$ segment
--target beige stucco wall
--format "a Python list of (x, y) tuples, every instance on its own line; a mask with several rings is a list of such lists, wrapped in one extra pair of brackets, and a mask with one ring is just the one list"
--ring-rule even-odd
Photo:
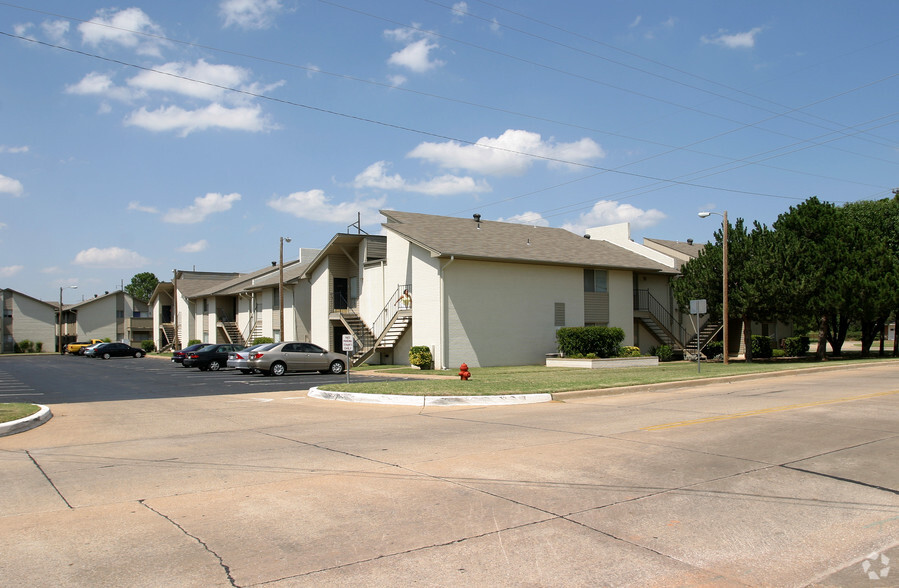
[(102, 339), (108, 338), (113, 341), (119, 340), (120, 335), (117, 331), (117, 321), (116, 316), (117, 304), (115, 296), (107, 296), (103, 298), (99, 298), (77, 307), (77, 340), (88, 340), (93, 338)]
[[(471, 367), (485, 366), (539, 364), (545, 362), (545, 354), (556, 351), (555, 303), (565, 303), (565, 326), (582, 326), (584, 313), (583, 272), (581, 268), (457, 260), (445, 269), (444, 279), (448, 324), (447, 332), (448, 356), (446, 368), (454, 369), (464, 362)], [(416, 343), (422, 338), (416, 329)], [(610, 276), (610, 287), (615, 283)]]
[(618, 327), (624, 330), (625, 336), (622, 345), (628, 346), (633, 345), (635, 335), (634, 330), (633, 311), (633, 275), (632, 271), (616, 270), (608, 270), (609, 311), (609, 327)]
[(330, 339), (329, 302), (330, 282), (329, 261), (326, 257), (316, 268), (310, 278), (310, 306), (311, 310), (310, 321), (310, 338), (312, 342), (326, 349), (330, 349)]
[(25, 340), (42, 343), (42, 351), (53, 351), (56, 344), (56, 314), (53, 308), (42, 302), (24, 296), (12, 294), (12, 318), (5, 321), (12, 321), (12, 334), (15, 343)]

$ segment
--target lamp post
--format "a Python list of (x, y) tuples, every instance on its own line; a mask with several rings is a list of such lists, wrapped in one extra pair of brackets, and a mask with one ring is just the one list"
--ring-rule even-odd
[(284, 287), (283, 264), (283, 250), (285, 241), (289, 243), (291, 242), (291, 238), (282, 236), (280, 239), (279, 266), (279, 303), (280, 321), (279, 325), (280, 335), (280, 340), (284, 342), (284, 334), (285, 330), (284, 321)]
[(697, 213), (700, 218), (706, 218), (713, 214), (723, 217), (723, 253), (722, 257), (723, 275), (723, 314), (723, 354), (724, 364), (729, 364), (729, 311), (728, 288), (728, 229), (729, 225), (727, 217), (727, 210), (722, 213), (712, 212), (706, 211)]
[(64, 286), (60, 287), (59, 301), (58, 322), (58, 348), (60, 354), (64, 354), (64, 348), (62, 342), (63, 337), (62, 330), (62, 318), (63, 308), (62, 295), (65, 288), (77, 289), (77, 285), (72, 285), (68, 286)]

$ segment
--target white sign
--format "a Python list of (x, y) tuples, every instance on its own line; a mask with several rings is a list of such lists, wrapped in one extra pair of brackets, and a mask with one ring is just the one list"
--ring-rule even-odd
[(344, 334), (342, 337), (342, 350), (348, 352), (354, 350), (354, 345), (353, 336), (350, 334)]
[(704, 298), (699, 300), (690, 300), (690, 314), (707, 314), (707, 302)]

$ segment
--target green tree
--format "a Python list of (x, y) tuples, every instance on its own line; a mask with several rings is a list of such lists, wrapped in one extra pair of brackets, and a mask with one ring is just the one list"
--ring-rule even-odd
[(124, 291), (135, 298), (147, 302), (149, 301), (152, 294), (159, 282), (158, 278), (152, 272), (143, 272), (133, 276), (130, 283), (124, 287)]

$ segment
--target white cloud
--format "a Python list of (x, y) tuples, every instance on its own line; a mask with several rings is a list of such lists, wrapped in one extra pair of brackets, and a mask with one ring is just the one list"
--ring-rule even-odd
[(223, 64), (211, 64), (200, 58), (195, 64), (179, 62), (172, 62), (154, 67), (157, 71), (142, 71), (127, 81), (130, 86), (144, 90), (172, 92), (191, 97), (214, 101), (233, 94), (225, 88), (250, 89), (246, 82), (250, 76), (250, 71), (240, 67)]
[(82, 36), (82, 42), (87, 45), (96, 46), (104, 44), (110, 44), (131, 49), (142, 55), (161, 56), (161, 48), (169, 43), (158, 37), (163, 35), (163, 31), (148, 15), (138, 8), (134, 7), (116, 11), (112, 9), (105, 9), (98, 11), (97, 16), (89, 21), (79, 25), (78, 29)]
[(117, 247), (110, 247), (104, 249), (96, 248), (92, 248), (80, 251), (76, 256), (73, 263), (77, 265), (105, 268), (130, 268), (139, 267), (147, 264), (148, 260), (142, 256), (135, 252)]
[(78, 83), (66, 86), (65, 91), (70, 94), (81, 95), (97, 95), (124, 102), (129, 102), (142, 96), (142, 92), (115, 85), (113, 81), (108, 75), (96, 72), (90, 72), (81, 79)]
[(642, 20), (642, 15), (638, 15), (631, 23), (628, 28), (633, 28), (638, 27)]
[(389, 64), (407, 68), (416, 73), (423, 73), (445, 64), (445, 62), (437, 59), (432, 59), (430, 54), (432, 50), (439, 48), (439, 45), (426, 39), (420, 39), (409, 44), (401, 50), (393, 53), (388, 60)]
[(371, 165), (355, 177), (353, 185), (359, 189), (370, 188), (418, 193), (437, 196), (491, 192), (492, 188), (486, 181), (477, 181), (470, 177), (461, 177), (447, 174), (427, 180), (418, 182), (409, 182), (398, 174), (387, 175), (388, 162), (380, 161)]
[(182, 138), (195, 131), (213, 128), (259, 132), (276, 129), (277, 125), (271, 123), (258, 106), (230, 108), (217, 104), (211, 104), (207, 107), (195, 110), (186, 110), (177, 106), (162, 107), (150, 112), (144, 107), (130, 114), (125, 120), (125, 124), (135, 126), (153, 131), (178, 131)]
[(224, 0), (220, 3), (219, 14), (224, 20), (224, 27), (234, 26), (246, 29), (255, 29), (259, 30), (270, 28), (274, 23), (275, 18), (283, 9), (280, 0)]
[(549, 226), (549, 221), (542, 217), (541, 213), (530, 211), (526, 212), (503, 219), (504, 218), (496, 219), (500, 222), (506, 222), (522, 224), (534, 226), (541, 226), (545, 227)]
[(27, 153), (31, 149), (27, 146), (15, 146), (15, 147), (0, 145), (0, 154), (4, 153), (15, 154)]
[(351, 223), (355, 221), (359, 212), (364, 217), (371, 217), (376, 215), (379, 208), (383, 206), (386, 198), (359, 200), (334, 204), (322, 190), (314, 189), (303, 192), (296, 192), (284, 197), (275, 197), (266, 204), (273, 209), (291, 214), (297, 217), (317, 221), (337, 223)]
[(188, 243), (177, 249), (180, 252), (191, 253), (195, 253), (203, 251), (208, 248), (208, 244), (207, 240), (203, 239), (195, 242)]
[(63, 41), (70, 28), (70, 24), (68, 21), (60, 20), (54, 21), (46, 21), (41, 24), (41, 28), (50, 40), (56, 43), (59, 43)]
[(453, 4), (451, 9), (452, 15), (452, 22), (457, 23), (463, 22), (464, 18), (467, 14), (468, 10), (468, 3), (464, 1), (460, 1)]
[(384, 31), (385, 37), (406, 44), (404, 48), (393, 53), (388, 60), (388, 64), (406, 68), (415, 73), (423, 73), (441, 66), (446, 62), (431, 57), (431, 52), (439, 48), (439, 46), (426, 31), (421, 30), (420, 25), (413, 23), (412, 27), (404, 27)]
[(8, 278), (12, 277), (21, 272), (25, 267), (21, 265), (13, 265), (11, 266), (0, 267), (0, 278)]
[(133, 201), (128, 204), (127, 210), (131, 211), (135, 211), (155, 214), (159, 212), (155, 207), (141, 205), (138, 201)]
[(232, 208), (233, 203), (241, 199), (241, 195), (237, 193), (232, 193), (227, 195), (223, 195), (218, 193), (208, 193), (204, 196), (195, 198), (193, 204), (185, 208), (171, 209), (164, 215), (163, 220), (165, 222), (179, 224), (194, 224), (204, 221), (209, 215), (220, 212), (224, 212)]
[(389, 75), (388, 80), (392, 85), (397, 86), (401, 86), (407, 82), (408, 78), (402, 75), (397, 74), (395, 75)]
[(599, 200), (589, 212), (581, 215), (576, 222), (566, 224), (561, 227), (576, 234), (584, 234), (587, 228), (629, 222), (632, 228), (639, 229), (654, 226), (667, 217), (664, 213), (656, 209), (643, 210), (628, 204), (621, 204), (613, 201)]
[(21, 182), (15, 179), (0, 174), (0, 193), (5, 193), (17, 197), (22, 195), (24, 191), (24, 188)]
[(756, 27), (747, 32), (731, 34), (726, 34), (725, 30), (719, 30), (717, 35), (711, 37), (703, 36), (700, 40), (706, 44), (713, 44), (733, 49), (738, 49), (753, 48), (755, 45), (755, 37), (763, 31), (762, 27)]
[(421, 143), (406, 156), (423, 159), (449, 169), (463, 169), (490, 175), (521, 175), (532, 165), (535, 159), (521, 154), (529, 154), (534, 156), (561, 160), (574, 163), (585, 163), (605, 156), (603, 149), (591, 139), (587, 138), (571, 143), (557, 143), (552, 140), (544, 141), (539, 133), (509, 129), (497, 138), (482, 137), (475, 145), (467, 145), (452, 141), (444, 143)]

